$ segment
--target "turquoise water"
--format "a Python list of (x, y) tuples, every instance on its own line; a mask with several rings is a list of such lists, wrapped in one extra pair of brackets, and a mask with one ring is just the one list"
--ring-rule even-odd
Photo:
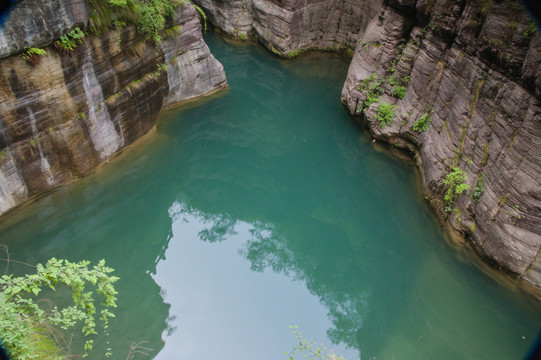
[(351, 121), (339, 101), (348, 63), (337, 56), (322, 54), (285, 62), (256, 46), (228, 44), (216, 37), (207, 38), (210, 48), (225, 67), (230, 89), (220, 95), (162, 117), (154, 135), (98, 173), (49, 194), (9, 216), (0, 224), (0, 240), (10, 247), (11, 258), (32, 263), (43, 262), (52, 257), (96, 261), (103, 258), (117, 271), (119, 296), (117, 318), (112, 322), (110, 339), (116, 359), (124, 359), (132, 342), (145, 341), (149, 356), (137, 355), (135, 359), (286, 359), (284, 353), (296, 344), (288, 325), (297, 325), (304, 336), (324, 343), (350, 359), (521, 359), (533, 344), (541, 323), (540, 306), (527, 296), (509, 291), (474, 266), (466, 254), (451, 247), (422, 197), (415, 168), (376, 145)]

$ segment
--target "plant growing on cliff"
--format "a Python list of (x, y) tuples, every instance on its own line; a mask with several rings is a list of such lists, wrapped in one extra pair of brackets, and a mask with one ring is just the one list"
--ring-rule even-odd
[(70, 54), (72, 53), (74, 49), (78, 47), (82, 42), (85, 36), (84, 32), (78, 27), (73, 29), (67, 34), (61, 35), (60, 39), (54, 43), (55, 47), (65, 53)]
[(475, 202), (479, 202), (482, 196), (485, 192), (484, 187), (484, 175), (482, 172), (478, 179), (472, 195), (472, 200)]
[(380, 98), (379, 95), (373, 94), (375, 93), (368, 92), (367, 95), (367, 97), (365, 101), (357, 106), (356, 112), (359, 113), (362, 111), (367, 110), (370, 106), (371, 104), (379, 102)]
[(380, 121), (379, 122), (378, 126), (380, 127), (391, 126), (393, 125), (393, 121), (396, 116), (395, 110), (398, 108), (396, 105), (391, 105), (385, 102), (383, 102), (377, 107), (376, 112), (376, 119)]
[(399, 99), (403, 99), (406, 95), (406, 90), (405, 86), (404, 86), (398, 85), (400, 86), (394, 86), (392, 90), (391, 95)]
[[(197, 5), (193, 3), (192, 4), (195, 9), (200, 15), (203, 20), (203, 26), (205, 33), (207, 30), (207, 17), (205, 13), (202, 9), (202, 8)], [(238, 37), (243, 41), (247, 39), (246, 38), (244, 34), (240, 34), (242, 35)], [(244, 35), (244, 39), (243, 37)]]
[(166, 18), (172, 16), (176, 8), (185, 2), (182, 0), (155, 0), (151, 1), (138, 3), (136, 9), (138, 9), (139, 17), (137, 24), (137, 30), (153, 40), (157, 43), (161, 42), (160, 32), (164, 30), (166, 21)]
[(447, 190), (444, 196), (444, 200), (447, 205), (444, 209), (446, 213), (449, 213), (453, 204), (455, 200), (460, 194), (469, 189), (469, 185), (464, 182), (467, 180), (467, 175), (463, 170), (458, 167), (454, 167), (452, 171), (448, 173), (443, 181), (443, 184), (447, 185)]
[(513, 210), (508, 211), (505, 216), (508, 222), (514, 225), (516, 225), (517, 220), (520, 220), (522, 217), (519, 212), (519, 205), (513, 205), (515, 206), (511, 209)]
[[(117, 293), (114, 287), (117, 277), (109, 275), (113, 270), (105, 265), (105, 261), (101, 260), (91, 270), (88, 266), (91, 262), (83, 261), (74, 263), (66, 260), (52, 258), (44, 265), (40, 264), (36, 265), (36, 273), (19, 277), (4, 274), (0, 280), (0, 332), (2, 336), (2, 345), (12, 358), (21, 359), (41, 358), (40, 354), (36, 354), (34, 344), (39, 338), (39, 334), (45, 334), (56, 341), (58, 347), (65, 351), (67, 356), (72, 356), (70, 347), (71, 339), (64, 331), (80, 328), (85, 338), (97, 333), (96, 318), (97, 309), (92, 291), (84, 288), (90, 284), (95, 287), (96, 293), (101, 295), (103, 299), (99, 312), (103, 330), (107, 336), (109, 319), (115, 315), (109, 309), (116, 306), (115, 302)], [(40, 293), (47, 288), (55, 290), (61, 285), (71, 291), (73, 305), (58, 307), (49, 299), (40, 297)], [(83, 357), (92, 348), (93, 340), (89, 339), (85, 341)], [(109, 347), (104, 357), (112, 356)], [(9, 266), (9, 253), (6, 260)]]
[[(157, 43), (161, 43), (162, 39), (161, 33), (165, 30), (167, 19), (171, 17), (177, 8), (185, 4), (186, 0), (88, 0), (94, 10), (93, 14), (90, 19), (91, 30), (96, 33), (102, 33), (114, 26), (117, 32), (128, 23), (134, 24), (140, 34), (144, 35), (145, 39), (150, 39)], [(195, 5), (193, 7), (202, 15), (205, 31), (207, 26), (206, 17), (202, 9)]]
[(412, 129), (417, 132), (420, 133), (424, 132), (429, 130), (432, 119), (431, 115), (433, 111), (429, 112), (431, 113), (425, 113), (419, 117), (419, 119), (412, 124)]
[(25, 51), (21, 54), (22, 58), (28, 62), (32, 65), (37, 65), (41, 60), (41, 56), (43, 56), (47, 54), (47, 52), (43, 49), (31, 47), (32, 48), (25, 47)]

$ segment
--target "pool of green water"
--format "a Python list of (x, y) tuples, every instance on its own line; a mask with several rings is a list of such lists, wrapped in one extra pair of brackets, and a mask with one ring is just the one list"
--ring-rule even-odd
[[(213, 53), (224, 65), (230, 88), (222, 94), (163, 116), (158, 124), (156, 133), (97, 173), (47, 195), (1, 220), (0, 241), (9, 246), (11, 258), (30, 263), (45, 262), (49, 257), (95, 261), (104, 258), (120, 278), (117, 315), (109, 329), (115, 359), (125, 359), (131, 343), (143, 341), (148, 355), (138, 354), (135, 359), (227, 360), (232, 359), (287, 359), (284, 353), (297, 344), (289, 326), (296, 324), (305, 337), (321, 342), (349, 359), (522, 359), (534, 343), (541, 324), (540, 305), (528, 296), (508, 290), (476, 267), (466, 253), (453, 248), (445, 239), (444, 232), (424, 202), (415, 168), (374, 143), (351, 121), (339, 101), (348, 63), (338, 56), (327, 54), (311, 55), (285, 62), (254, 45), (231, 45), (214, 36), (206, 38)], [(103, 338), (97, 339), (97, 348), (103, 347)], [(25, 271), (13, 264), (13, 271)], [(96, 352), (90, 358), (103, 358)]]

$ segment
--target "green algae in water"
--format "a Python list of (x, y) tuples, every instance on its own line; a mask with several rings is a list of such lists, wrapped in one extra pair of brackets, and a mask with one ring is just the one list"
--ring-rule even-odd
[(541, 323), (540, 306), (527, 296), (511, 292), (473, 266), (466, 255), (448, 246), (438, 223), (425, 204), (418, 189), (416, 169), (372, 144), (363, 132), (351, 122), (340, 103), (340, 93), (348, 65), (337, 55), (321, 54), (284, 62), (262, 49), (247, 45), (230, 46), (216, 36), (206, 39), (216, 57), (224, 64), (230, 88), (219, 96), (163, 117), (154, 136), (100, 173), (58, 190), (3, 220), (0, 239), (10, 247), (12, 258), (34, 263), (56, 256), (72, 260), (105, 258), (120, 277), (117, 319), (111, 326), (111, 338), (116, 358), (125, 358), (131, 342), (146, 341), (145, 346), (153, 349), (147, 359), (281, 359), (296, 344), (288, 326), (296, 324), (306, 337), (320, 340), (351, 359), (521, 359), (533, 344)]

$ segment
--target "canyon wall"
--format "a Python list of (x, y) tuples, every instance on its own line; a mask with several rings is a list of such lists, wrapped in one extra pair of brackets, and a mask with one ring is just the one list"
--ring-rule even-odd
[[(432, 206), (446, 222), (468, 239), (480, 256), (537, 287), (541, 286), (541, 101), (541, 41), (532, 21), (516, 2), (470, 1), (389, 1), (381, 15), (373, 19), (362, 35), (362, 40), (355, 52), (342, 93), (342, 100), (351, 114), (369, 126), (374, 136), (412, 152), (415, 156), (422, 174), (425, 194)], [(467, 177), (464, 182), (470, 187), (461, 194), (448, 193), (456, 186), (443, 183), (462, 171)], [(396, 106), (392, 125), (381, 121), (382, 103)], [(368, 97), (374, 97), (370, 77), (382, 80), (380, 100), (366, 102)], [(404, 84), (403, 100), (394, 90)]]
[[(99, 36), (87, 35), (79, 46), (70, 52), (56, 50), (52, 43), (73, 28), (87, 29), (92, 11), (86, 0), (40, 0), (36, 1), (19, 1), (1, 28), (0, 35), (0, 215), (34, 196), (57, 186), (73, 178), (85, 175), (152, 129), (161, 110), (227, 86), (223, 67), (210, 53), (201, 36), (201, 26), (194, 9), (189, 3), (179, 8), (164, 32), (162, 44), (157, 45), (144, 39), (131, 25), (119, 31), (109, 31)], [(39, 63), (32, 65), (20, 56), (25, 47), (43, 48), (48, 54), (39, 57)]]
[(213, 0), (197, 0), (193, 2), (201, 6), (208, 15), (210, 22), (222, 32), (241, 39), (254, 38), (261, 42), (269, 49), (280, 56), (289, 57), (297, 55), (302, 51), (315, 49), (326, 50), (341, 50), (354, 49), (360, 34), (374, 16), (379, 13), (382, 5), (383, 0), (239, 0), (235, 1)]
[[(541, 283), (541, 40), (533, 22), (516, 1), (474, 0), (370, 0), (328, 0), (243, 0), (227, 2), (219, 0), (197, 0), (208, 13), (210, 21), (221, 31), (241, 39), (252, 37), (280, 56), (292, 57), (307, 49), (341, 50), (349, 48), (355, 49), (342, 94), (342, 102), (353, 117), (369, 128), (374, 137), (410, 152), (415, 158), (421, 171), (426, 198), (444, 221), (466, 238), (482, 258), (539, 288)], [(453, 184), (444, 184), (454, 174), (457, 181)], [(462, 186), (462, 174), (469, 189)]]
[[(353, 56), (342, 94), (342, 102), (354, 118), (368, 127), (374, 137), (410, 152), (415, 157), (422, 175), (426, 198), (444, 221), (467, 238), (479, 255), (536, 287), (541, 286), (541, 40), (531, 20), (516, 1), (474, 0), (197, 0), (216, 29), (239, 39), (255, 39), (280, 56), (293, 57), (307, 50), (319, 49), (350, 52)], [(196, 13), (190, 4), (181, 8), (169, 25), (168, 35), (158, 48), (142, 39), (132, 27), (87, 37), (70, 55), (53, 49), (53, 42), (73, 27), (87, 28), (91, 11), (85, 0), (37, 0), (19, 2), (0, 32), (0, 213), (74, 177), (82, 176), (152, 129), (161, 109), (226, 86), (223, 68), (210, 54), (202, 39)], [(34, 67), (18, 56), (26, 47), (40, 47), (48, 51)]]

